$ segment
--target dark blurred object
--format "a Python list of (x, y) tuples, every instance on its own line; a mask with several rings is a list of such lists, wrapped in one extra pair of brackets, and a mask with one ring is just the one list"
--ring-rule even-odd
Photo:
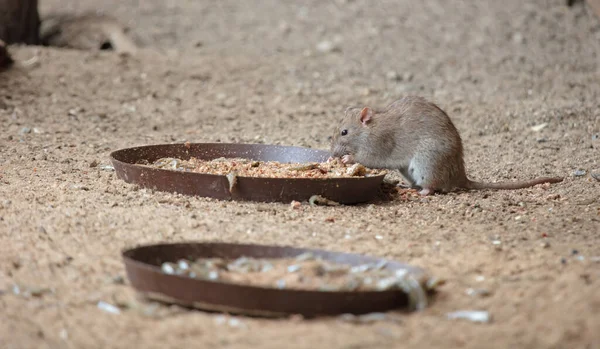
[(594, 14), (599, 18), (600, 18), (600, 0), (567, 0), (566, 3), (568, 7), (571, 7), (578, 4), (584, 4), (586, 1), (589, 6)]
[(8, 45), (18, 43), (33, 45), (39, 44), (39, 37), (40, 19), (38, 11), (38, 0), (0, 0), (0, 40), (2, 40)]
[(109, 16), (90, 13), (77, 16), (65, 13), (58, 13), (45, 16), (40, 28), (40, 37), (43, 45), (84, 50), (112, 50), (119, 52), (135, 53), (137, 49), (137, 45), (128, 35), (128, 29), (124, 26), (115, 18)]
[(0, 41), (0, 71), (10, 66), (13, 62), (13, 61), (7, 50), (6, 45), (1, 39)]

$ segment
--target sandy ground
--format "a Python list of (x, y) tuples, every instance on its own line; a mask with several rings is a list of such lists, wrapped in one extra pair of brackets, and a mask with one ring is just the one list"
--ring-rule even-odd
[[(140, 1), (42, 0), (41, 15), (57, 9), (78, 13), (95, 9), (115, 16), (128, 25), (144, 48), (135, 58), (104, 51), (100, 53), (51, 48), (11, 46), (10, 50), (17, 60), (39, 59), (38, 63), (25, 68), (17, 66), (0, 77), (0, 348), (176, 348), (180, 347), (339, 348), (390, 347), (417, 348), (451, 347), (486, 348), (600, 348), (600, 183), (589, 175), (600, 170), (600, 21), (581, 5), (568, 9), (562, 1), (374, 1)], [(433, 196), (410, 202), (401, 200), (348, 207), (308, 207), (293, 211), (288, 204), (226, 202), (154, 192), (124, 183), (108, 169), (110, 152), (122, 147), (167, 142), (254, 142), (328, 148), (328, 138), (341, 112), (350, 105), (381, 107), (408, 92), (432, 99), (449, 113), (463, 136), (468, 172), (473, 179), (493, 181), (527, 179), (539, 176), (565, 176), (564, 183), (513, 191), (487, 191)], [(436, 302), (423, 312), (402, 316), (402, 322), (387, 321), (358, 325), (331, 318), (308, 321), (238, 318), (239, 322), (226, 322), (218, 315), (138, 302), (125, 277), (120, 250), (142, 243), (185, 240), (270, 243), (364, 253), (409, 262), (448, 280)], [(492, 323), (482, 324), (445, 318), (447, 312), (469, 309), (490, 311)], [(99, 310), (97, 302), (138, 304), (116, 315)], [(489, 290), (488, 297), (468, 295), (469, 288)], [(546, 124), (537, 132), (531, 126)]]

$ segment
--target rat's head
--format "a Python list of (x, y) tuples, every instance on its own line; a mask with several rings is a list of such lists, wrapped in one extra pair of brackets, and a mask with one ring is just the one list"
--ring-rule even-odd
[(353, 155), (367, 142), (366, 138), (368, 134), (368, 128), (372, 120), (374, 113), (372, 109), (368, 107), (362, 108), (354, 107), (350, 107), (345, 110), (344, 116), (336, 128), (332, 138), (331, 149), (332, 157), (340, 157), (344, 155)]

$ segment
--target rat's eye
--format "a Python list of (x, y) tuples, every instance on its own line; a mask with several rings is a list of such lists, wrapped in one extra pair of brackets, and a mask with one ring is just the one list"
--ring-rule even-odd
[(344, 136), (348, 134), (348, 130), (345, 129), (341, 131), (341, 135)]

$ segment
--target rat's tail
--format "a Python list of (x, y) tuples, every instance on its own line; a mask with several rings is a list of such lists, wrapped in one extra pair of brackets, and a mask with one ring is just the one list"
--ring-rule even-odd
[(478, 182), (467, 180), (466, 189), (491, 189), (508, 190), (521, 189), (531, 187), (539, 184), (548, 183), (555, 183), (562, 182), (564, 178), (552, 177), (543, 177), (527, 181), (504, 182), (494, 183), (488, 183)]

